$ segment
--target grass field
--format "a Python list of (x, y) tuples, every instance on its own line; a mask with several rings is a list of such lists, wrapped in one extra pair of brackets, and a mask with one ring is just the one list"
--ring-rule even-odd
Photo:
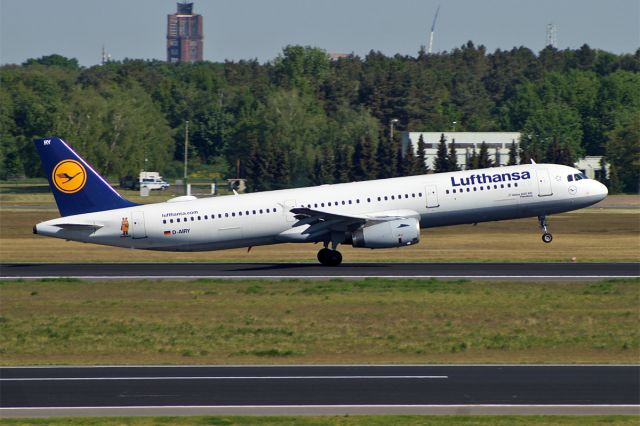
[(624, 280), (595, 283), (527, 283), (369, 279), (358, 281), (313, 281), (297, 280), (275, 281), (236, 281), (214, 280), (186, 281), (17, 281), (0, 283), (0, 363), (7, 365), (28, 364), (189, 364), (315, 363), (637, 363), (640, 355), (640, 280)]
[[(340, 246), (346, 262), (454, 262), (458, 261), (485, 262), (555, 261), (566, 262), (575, 257), (577, 262), (616, 261), (640, 262), (640, 196), (610, 196), (601, 205), (609, 208), (591, 208), (550, 217), (550, 228), (554, 235), (553, 244), (541, 243), (536, 218), (423, 230), (420, 244), (399, 249), (378, 250), (356, 249), (346, 246)], [(14, 191), (0, 188), (0, 203), (3, 207), (0, 211), (0, 262), (118, 262), (122, 261), (157, 262), (316, 262), (317, 244), (286, 244), (275, 246), (255, 247), (248, 253), (246, 249), (193, 253), (171, 253), (144, 251), (131, 252), (124, 249), (72, 242), (32, 235), (33, 224), (59, 216), (49, 192)], [(143, 202), (161, 201), (167, 198), (168, 194), (156, 194)], [(128, 198), (142, 201), (132, 193), (127, 193)]]
[(456, 425), (485, 425), (490, 426), (531, 425), (538, 426), (561, 425), (629, 425), (637, 426), (638, 417), (630, 416), (433, 416), (429, 417), (421, 416), (388, 416), (292, 417), (261, 417), (257, 416), (245, 417), (147, 417), (69, 418), (25, 419), (0, 419), (0, 424), (7, 425), (49, 425), (53, 426), (60, 425), (70, 426), (79, 425), (119, 425), (136, 426), (169, 425), (187, 426), (198, 425), (217, 425), (240, 426), (250, 425), (271, 426), (291, 426), (295, 425), (306, 426), (360, 426), (365, 425), (377, 426), (400, 425), (412, 426), (423, 425), (443, 426)]

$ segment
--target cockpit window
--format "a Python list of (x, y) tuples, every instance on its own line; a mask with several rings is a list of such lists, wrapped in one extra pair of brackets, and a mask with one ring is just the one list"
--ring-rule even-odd
[(573, 175), (575, 180), (576, 181), (584, 179), (588, 179), (587, 178), (583, 173), (578, 173), (580, 174), (575, 174)]
[(573, 179), (573, 175), (568, 175), (567, 178), (569, 182), (571, 182), (575, 179)]

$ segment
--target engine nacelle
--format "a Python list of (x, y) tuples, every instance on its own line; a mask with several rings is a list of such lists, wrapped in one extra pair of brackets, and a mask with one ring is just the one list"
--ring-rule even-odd
[(420, 232), (419, 221), (413, 218), (406, 218), (372, 224), (364, 227), (352, 233), (352, 247), (358, 247), (375, 249), (378, 248), (392, 248), (412, 245), (417, 244), (420, 240)]

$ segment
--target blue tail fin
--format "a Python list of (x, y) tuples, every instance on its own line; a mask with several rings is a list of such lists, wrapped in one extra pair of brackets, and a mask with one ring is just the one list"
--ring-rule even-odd
[(61, 215), (66, 216), (129, 207), (137, 205), (125, 199), (112, 188), (104, 178), (99, 175), (96, 171), (61, 139), (56, 137), (38, 139), (34, 141), (42, 162), (43, 169), (47, 177)]

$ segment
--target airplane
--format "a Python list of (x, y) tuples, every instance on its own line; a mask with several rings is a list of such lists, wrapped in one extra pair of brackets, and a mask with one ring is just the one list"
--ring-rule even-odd
[(587, 177), (577, 169), (562, 165), (535, 163), (501, 167), (328, 185), (204, 198), (180, 196), (155, 204), (138, 204), (125, 199), (62, 139), (52, 137), (34, 140), (61, 217), (36, 224), (32, 230), (36, 234), (76, 241), (128, 248), (179, 252), (216, 250), (286, 243), (323, 243), (316, 257), (323, 266), (339, 266), (343, 257), (337, 249), (340, 244), (348, 244), (358, 248), (380, 249), (409, 246), (419, 243), (421, 229), (426, 228), (533, 217), (537, 216), (544, 244), (554, 239), (548, 229), (547, 216), (583, 208), (603, 200), (609, 194), (606, 186)]

